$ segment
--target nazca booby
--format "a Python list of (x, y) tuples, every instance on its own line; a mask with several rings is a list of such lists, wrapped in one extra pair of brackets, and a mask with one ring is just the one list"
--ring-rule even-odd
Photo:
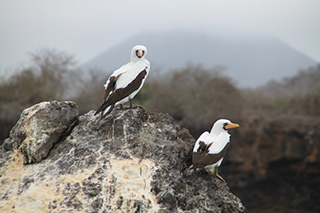
[(194, 146), (192, 156), (192, 161), (193, 165), (189, 168), (196, 169), (200, 169), (204, 168), (209, 174), (214, 175), (220, 179), (220, 180), (225, 181), (218, 173), (218, 168), (221, 164), (226, 153), (230, 145), (230, 135), (228, 132), (229, 129), (239, 127), (239, 125), (231, 122), (230, 120), (224, 119), (218, 119), (214, 124), (210, 132), (207, 131), (201, 134), (197, 140)]
[(101, 112), (101, 119), (111, 113), (111, 112), (115, 106), (120, 104), (121, 108), (123, 103), (130, 101), (130, 108), (132, 108), (132, 100), (141, 89), (150, 70), (150, 65), (149, 61), (145, 59), (147, 52), (146, 47), (141, 45), (137, 45), (132, 48), (131, 53), (131, 61), (113, 72), (108, 79), (104, 85), (105, 89), (104, 103), (99, 107), (95, 114), (95, 115)]

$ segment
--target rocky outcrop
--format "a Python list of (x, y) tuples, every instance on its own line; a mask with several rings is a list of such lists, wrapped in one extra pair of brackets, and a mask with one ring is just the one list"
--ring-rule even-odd
[(19, 120), (10, 132), (10, 137), (4, 141), (4, 149), (12, 151), (18, 149), (20, 150), (24, 157), (24, 164), (35, 162), (39, 162), (48, 155), (49, 151), (67, 129), (71, 127), (72, 122), (74, 122), (78, 115), (78, 106), (73, 102), (60, 102), (55, 101), (51, 102), (43, 102), (38, 104), (23, 111)]
[[(49, 102), (37, 105), (25, 111), (0, 150), (0, 212), (21, 211), (29, 212), (42, 211), (62, 212), (66, 211), (101, 212), (193, 212), (197, 211), (212, 212), (245, 212), (246, 210), (239, 199), (230, 192), (227, 184), (203, 172), (186, 173), (185, 171), (191, 163), (191, 151), (195, 140), (187, 130), (177, 125), (169, 115), (157, 112), (150, 113), (139, 107), (132, 109), (124, 110), (116, 109), (107, 117), (98, 123), (98, 116), (94, 116), (94, 110), (80, 116), (75, 116), (77, 108), (73, 102)], [(46, 129), (51, 129), (57, 136), (42, 136)], [(46, 149), (48, 153), (39, 155), (37, 150)], [(46, 145), (49, 140), (53, 147)], [(25, 146), (30, 147), (26, 152)], [(59, 127), (61, 130), (53, 131)]]

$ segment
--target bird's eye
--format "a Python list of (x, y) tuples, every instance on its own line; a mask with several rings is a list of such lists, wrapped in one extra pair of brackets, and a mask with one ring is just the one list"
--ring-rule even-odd
[(223, 129), (226, 130), (227, 130), (226, 127), (228, 124), (229, 123), (224, 123), (223, 125)]

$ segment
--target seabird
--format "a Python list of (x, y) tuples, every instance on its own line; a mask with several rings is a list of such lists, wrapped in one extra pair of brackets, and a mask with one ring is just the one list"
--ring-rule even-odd
[(214, 175), (220, 179), (220, 180), (225, 181), (218, 173), (218, 168), (221, 164), (226, 153), (230, 145), (230, 135), (228, 132), (229, 129), (239, 127), (239, 125), (231, 122), (230, 120), (224, 119), (218, 119), (214, 124), (210, 132), (207, 131), (201, 134), (201, 135), (197, 140), (194, 146), (192, 156), (192, 161), (193, 165), (189, 168), (196, 169), (205, 169), (209, 174)]
[(101, 112), (101, 116), (100, 120), (106, 116), (111, 113), (111, 112), (115, 106), (120, 104), (121, 108), (123, 103), (130, 101), (130, 110), (132, 107), (132, 100), (141, 89), (150, 70), (150, 65), (149, 61), (145, 59), (147, 52), (146, 46), (141, 45), (137, 45), (132, 48), (131, 53), (131, 61), (113, 72), (108, 79), (104, 85), (105, 89), (104, 103), (99, 107), (95, 114), (95, 115)]

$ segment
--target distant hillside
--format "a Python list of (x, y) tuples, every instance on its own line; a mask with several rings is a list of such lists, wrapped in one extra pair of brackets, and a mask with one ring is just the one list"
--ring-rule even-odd
[(290, 97), (309, 94), (310, 95), (315, 95), (320, 93), (320, 64), (301, 71), (297, 74), (295, 76), (284, 78), (278, 81), (273, 80), (269, 82), (265, 85), (258, 88), (262, 93), (269, 97)]
[(187, 63), (198, 64), (202, 64), (204, 68), (211, 68), (216, 66), (225, 67), (225, 74), (233, 78), (239, 87), (255, 87), (263, 84), (272, 79), (280, 79), (287, 76), (292, 76), (297, 73), (299, 69), (304, 69), (310, 66), (314, 66), (317, 62), (279, 40), (271, 37), (234, 35), (213, 34), (209, 34), (194, 32), (180, 32), (145, 33), (135, 36), (122, 43), (115, 46), (99, 55), (82, 66), (86, 69), (90, 68), (103, 70), (108, 74), (122, 65), (128, 62), (131, 48), (137, 44), (144, 44), (148, 49), (148, 59), (152, 64), (152, 69), (156, 68), (165, 71), (185, 67)]

